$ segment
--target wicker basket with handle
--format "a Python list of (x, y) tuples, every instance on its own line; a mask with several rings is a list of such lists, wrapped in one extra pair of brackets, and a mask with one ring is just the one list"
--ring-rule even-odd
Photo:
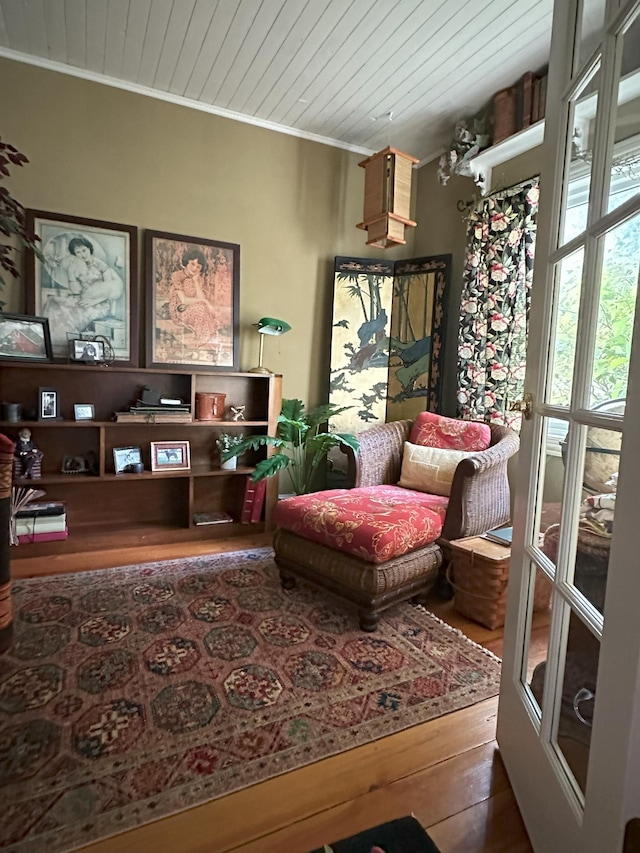
[[(451, 548), (451, 562), (447, 574), (454, 589), (454, 608), (460, 613), (492, 630), (503, 626), (505, 619), (510, 558), (510, 549), (504, 546), (479, 537), (473, 537), (449, 543)], [(543, 575), (538, 575), (535, 587), (534, 611), (543, 610), (549, 607), (551, 587)]]

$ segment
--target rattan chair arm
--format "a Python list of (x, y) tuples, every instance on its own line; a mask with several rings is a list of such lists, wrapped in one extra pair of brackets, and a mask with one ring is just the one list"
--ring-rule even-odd
[(488, 449), (474, 454), (461, 462), (459, 466), (466, 477), (481, 473), (485, 470), (494, 468), (512, 457), (519, 450), (519, 437), (513, 430), (496, 425), (491, 425), (492, 435), (492, 444)]
[(349, 454), (350, 460), (348, 480), (350, 485), (358, 487), (388, 484), (396, 484), (400, 477), (405, 442), (409, 437), (413, 420), (403, 420), (380, 425), (364, 431), (358, 435), (360, 445), (357, 454)]
[(462, 460), (457, 467), (452, 485), (450, 498), (442, 534), (442, 538), (449, 541), (468, 536), (478, 535), (509, 521), (510, 515), (510, 492), (507, 471), (508, 460), (519, 448), (519, 439), (516, 433), (505, 427), (491, 425), (493, 444), (487, 449)]

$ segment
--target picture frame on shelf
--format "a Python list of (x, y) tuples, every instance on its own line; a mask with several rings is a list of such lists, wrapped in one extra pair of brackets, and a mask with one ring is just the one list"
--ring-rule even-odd
[(38, 392), (38, 421), (49, 420), (58, 420), (61, 418), (59, 409), (60, 407), (59, 394), (57, 389), (48, 387), (39, 387)]
[(145, 232), (146, 288), (146, 367), (184, 369), (237, 371), (239, 367), (239, 301), (240, 245), (231, 243), (149, 230)]
[(159, 441), (151, 442), (151, 469), (154, 472), (167, 471), (187, 471), (191, 469), (190, 456), (190, 446), (189, 441), (183, 440), (176, 441)]
[(26, 310), (48, 319), (53, 359), (66, 360), (69, 355), (68, 338), (104, 337), (112, 348), (115, 361), (128, 366), (137, 366), (138, 345), (137, 314), (137, 228), (128, 225), (28, 209), (26, 213), (27, 225), (40, 240), (40, 249), (44, 258), (44, 263), (30, 250), (26, 256)]
[(7, 313), (0, 312), (0, 359), (16, 361), (51, 362), (53, 357), (52, 352), (52, 346), (48, 319), (44, 317)]
[(98, 457), (95, 451), (89, 451), (85, 454), (74, 455), (68, 454), (64, 454), (62, 464), (61, 473), (66, 474), (71, 474), (95, 476), (99, 476), (99, 464)]
[(93, 404), (74, 404), (74, 417), (76, 421), (90, 421), (95, 419), (95, 408)]
[(69, 361), (88, 364), (103, 364), (110, 360), (107, 351), (109, 348), (106, 339), (91, 338), (83, 339), (74, 338), (68, 341), (69, 354)]
[(139, 473), (143, 470), (142, 465), (142, 452), (140, 446), (127, 446), (123, 447), (113, 447), (114, 469), (116, 474), (127, 473)]

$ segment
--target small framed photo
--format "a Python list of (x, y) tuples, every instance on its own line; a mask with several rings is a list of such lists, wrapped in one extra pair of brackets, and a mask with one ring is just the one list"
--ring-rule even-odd
[(142, 469), (142, 455), (141, 448), (136, 446), (113, 448), (115, 474), (126, 473), (139, 473)]
[(52, 362), (52, 349), (48, 318), (6, 313), (0, 312), (0, 358), (12, 360), (40, 362)]
[(74, 404), (74, 417), (76, 421), (89, 420), (93, 420), (95, 416), (95, 409), (93, 404)]
[(59, 408), (59, 395), (56, 389), (52, 388), (40, 387), (38, 390), (38, 420), (60, 419)]
[(106, 361), (104, 342), (100, 340), (86, 339), (88, 340), (77, 339), (69, 340), (69, 360), (86, 363), (97, 363)]
[(151, 442), (151, 467), (152, 471), (186, 470), (190, 470), (190, 447), (188, 441), (161, 441), (157, 442)]

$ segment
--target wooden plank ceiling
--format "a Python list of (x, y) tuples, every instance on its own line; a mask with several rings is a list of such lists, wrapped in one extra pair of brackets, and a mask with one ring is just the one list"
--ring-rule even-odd
[(0, 56), (18, 59), (165, 98), (368, 154), (390, 144), (423, 160), (432, 158), (450, 140), (455, 121), (473, 115), (497, 90), (513, 83), (526, 70), (537, 70), (548, 60), (553, 0), (280, 0), (0, 0)]

